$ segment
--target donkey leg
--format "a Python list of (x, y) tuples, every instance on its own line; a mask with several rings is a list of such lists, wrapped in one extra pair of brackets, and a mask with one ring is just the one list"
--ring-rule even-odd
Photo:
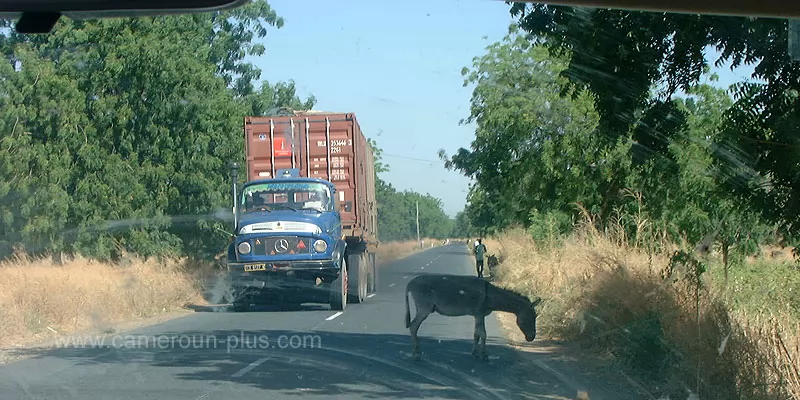
[(417, 313), (415, 317), (410, 323), (410, 330), (412, 341), (412, 356), (417, 360), (421, 360), (421, 354), (419, 346), (418, 332), (422, 322), (427, 318), (430, 313), (417, 310)]
[(481, 331), (483, 324), (483, 318), (476, 315), (475, 319), (473, 339), (473, 345), (472, 354), (474, 357), (479, 358), (481, 353), (480, 347)]
[(487, 360), (488, 358), (485, 347), (486, 347), (486, 339), (487, 335), (485, 327), (485, 321), (484, 317), (476, 317), (475, 322), (475, 332), (474, 336), (475, 348), (473, 351), (474, 355), (482, 360)]

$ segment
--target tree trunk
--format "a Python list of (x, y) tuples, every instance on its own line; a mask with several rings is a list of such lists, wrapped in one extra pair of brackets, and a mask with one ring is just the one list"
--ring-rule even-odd
[(728, 279), (729, 257), (729, 244), (723, 241), (721, 250), (722, 250), (723, 271), (724, 273), (724, 284), (727, 288), (728, 284)]

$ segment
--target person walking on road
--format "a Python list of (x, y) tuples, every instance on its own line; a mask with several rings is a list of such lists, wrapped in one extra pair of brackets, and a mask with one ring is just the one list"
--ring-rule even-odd
[(474, 251), (475, 256), (476, 260), (476, 268), (478, 277), (483, 277), (484, 257), (486, 250), (486, 246), (483, 244), (481, 239), (478, 239)]

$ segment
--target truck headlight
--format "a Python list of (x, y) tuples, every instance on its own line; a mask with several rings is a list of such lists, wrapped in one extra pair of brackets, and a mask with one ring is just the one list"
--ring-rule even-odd
[(324, 240), (316, 240), (313, 246), (316, 252), (323, 253), (327, 250), (328, 245), (327, 244)]
[(237, 249), (240, 254), (249, 254), (251, 250), (251, 246), (250, 246), (249, 242), (245, 241), (246, 242), (242, 242), (238, 245)]

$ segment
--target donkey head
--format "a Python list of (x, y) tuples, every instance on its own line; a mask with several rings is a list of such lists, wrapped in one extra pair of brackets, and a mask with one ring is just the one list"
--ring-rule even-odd
[(541, 298), (537, 298), (529, 306), (524, 308), (521, 312), (517, 314), (517, 325), (524, 334), (526, 341), (530, 342), (534, 340), (536, 335), (536, 325), (537, 313), (535, 307), (540, 304), (542, 300)]

